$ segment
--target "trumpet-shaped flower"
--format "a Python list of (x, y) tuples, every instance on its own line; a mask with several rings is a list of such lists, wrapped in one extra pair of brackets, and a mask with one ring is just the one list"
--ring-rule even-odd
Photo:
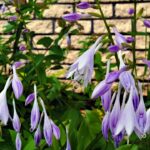
[(111, 89), (109, 89), (105, 94), (101, 96), (102, 103), (103, 109), (104, 107), (105, 112), (109, 110), (111, 101), (111, 92), (112, 94)]
[(53, 133), (55, 137), (57, 140), (60, 139), (60, 131), (57, 125), (51, 120), (51, 124)]
[(6, 94), (8, 88), (11, 83), (11, 77), (9, 77), (6, 82), (4, 89), (1, 91), (0, 96), (0, 120), (5, 126), (7, 124), (9, 117), (9, 111), (7, 103)]
[(36, 85), (34, 85), (34, 93), (35, 97), (33, 107), (31, 113), (31, 131), (35, 130), (35, 128), (36, 128), (40, 118), (40, 113), (37, 99), (37, 92)]
[(87, 2), (82, 2), (78, 4), (77, 3), (77, 7), (81, 9), (86, 9), (91, 7), (91, 5)]
[(145, 27), (150, 28), (150, 20), (144, 20), (143, 22)]
[(105, 139), (108, 140), (108, 131), (110, 127), (109, 126), (109, 121), (110, 113), (111, 112), (107, 111), (103, 119), (102, 124), (102, 133)]
[(113, 30), (115, 34), (115, 40), (120, 49), (123, 49), (124, 48), (122, 44), (127, 42), (125, 37), (121, 34), (120, 34), (116, 28), (113, 28)]
[(78, 80), (83, 80), (84, 83), (82, 84), (86, 87), (89, 82), (91, 82), (92, 74), (93, 74), (94, 64), (94, 55), (97, 50), (101, 47), (101, 44), (98, 43), (101, 41), (102, 37), (99, 37), (93, 45), (77, 59), (74, 64), (72, 64), (68, 72), (66, 77), (68, 78), (74, 75), (74, 80), (80, 81)]
[(137, 110), (139, 103), (140, 100), (139, 99), (138, 91), (137, 91), (136, 87), (133, 87), (133, 104), (135, 111)]
[(132, 99), (133, 99), (133, 87), (131, 87), (130, 95), (128, 100), (121, 114), (120, 115), (116, 128), (115, 133), (115, 135), (117, 135), (125, 129), (126, 132), (129, 137), (131, 135), (133, 131), (136, 126), (136, 114), (134, 110)]
[(26, 106), (32, 102), (35, 98), (35, 94), (33, 93), (32, 93), (28, 95), (25, 101), (25, 106)]
[(110, 52), (118, 52), (119, 50), (119, 46), (117, 45), (110, 45), (108, 48)]
[[(124, 72), (120, 74), (119, 78), (122, 85), (125, 89), (125, 91), (126, 89), (129, 93), (130, 91), (131, 86), (135, 86), (135, 84), (133, 76), (132, 77), (131, 72), (127, 71), (124, 71)], [(125, 67), (125, 65), (122, 58), (122, 54), (120, 50), (118, 53), (118, 57), (120, 62), (120, 69)]]
[(13, 106), (14, 112), (12, 121), (14, 130), (17, 132), (20, 132), (21, 125), (20, 120), (17, 113), (14, 99), (13, 101)]
[(119, 85), (118, 93), (116, 99), (112, 110), (110, 114), (109, 124), (110, 128), (111, 131), (113, 136), (114, 136), (116, 128), (119, 118), (120, 112), (121, 112), (120, 105), (120, 97), (121, 89), (121, 85)]
[(38, 146), (42, 137), (41, 129), (40, 128), (40, 124), (39, 124), (36, 130), (34, 135), (34, 139), (36, 146)]
[(146, 124), (146, 110), (143, 98), (142, 91), (142, 87), (141, 83), (139, 83), (140, 97), (140, 102), (136, 111), (137, 119), (139, 127), (141, 132), (144, 133), (144, 129)]
[(144, 131), (144, 133), (150, 133), (150, 108), (149, 108), (146, 113), (146, 123)]
[(20, 99), (18, 98), (22, 95), (23, 91), (23, 86), (16, 72), (16, 68), (14, 64), (12, 67), (13, 69), (13, 73), (12, 86), (14, 93), (14, 94), (16, 98), (16, 99)]
[(16, 138), (16, 150), (21, 150), (22, 144), (20, 136), (20, 133), (17, 133)]
[(76, 13), (71, 13), (63, 15), (63, 17), (62, 18), (67, 21), (73, 22), (81, 19), (82, 18), (82, 14)]
[(44, 135), (46, 142), (49, 146), (52, 144), (52, 137), (54, 133), (55, 138), (58, 140), (60, 137), (60, 130), (59, 129), (49, 117), (48, 117), (45, 107), (43, 100), (40, 98), (40, 102), (42, 106), (44, 114), (44, 125), (43, 129)]
[(113, 84), (107, 84), (105, 80), (102, 81), (97, 85), (92, 93), (91, 99), (92, 97), (92, 99), (97, 98), (103, 95), (110, 90), (110, 89), (112, 85)]

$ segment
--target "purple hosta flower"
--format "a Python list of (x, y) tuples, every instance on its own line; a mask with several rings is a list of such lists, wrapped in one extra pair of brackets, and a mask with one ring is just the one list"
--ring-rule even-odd
[(63, 17), (62, 18), (67, 21), (73, 22), (81, 19), (82, 18), (82, 14), (76, 13), (71, 13), (63, 15)]
[(92, 99), (97, 98), (103, 95), (109, 90), (110, 90), (110, 89), (112, 85), (113, 84), (107, 84), (105, 80), (104, 80), (100, 82), (95, 88), (93, 92), (91, 97)]
[[(125, 89), (125, 91), (126, 89), (129, 93), (130, 91), (131, 86), (135, 86), (135, 84), (133, 76), (132, 77), (131, 72), (127, 71), (124, 71), (124, 72), (120, 74), (119, 79), (122, 85)], [(125, 65), (122, 58), (122, 54), (120, 50), (117, 54), (118, 54), (118, 56), (120, 63), (120, 67), (121, 69), (126, 67), (125, 66)]]
[(136, 87), (133, 87), (133, 104), (135, 111), (137, 110), (139, 103), (140, 99), (139, 101), (139, 97), (138, 92)]
[(144, 59), (141, 60), (145, 63), (143, 64), (146, 64), (150, 69), (150, 60)]
[(102, 104), (103, 107), (105, 112), (109, 110), (111, 101), (111, 89), (109, 89), (106, 93), (101, 96)]
[(113, 83), (115, 81), (119, 78), (120, 74), (124, 72), (125, 70), (126, 72), (127, 67), (125, 66), (120, 69), (121, 70), (115, 71), (108, 73), (108, 75), (106, 75), (106, 79), (105, 79), (107, 84)]
[(93, 72), (94, 66), (94, 55), (97, 50), (101, 47), (101, 43), (100, 42), (102, 38), (103, 37), (99, 37), (93, 45), (77, 59), (71, 66), (66, 76), (68, 78), (69, 78), (74, 75), (74, 80), (79, 81), (79, 80), (83, 80), (83, 85), (86, 87), (91, 80)]
[(31, 113), (31, 119), (30, 117), (31, 121), (31, 131), (35, 130), (35, 128), (36, 128), (40, 118), (40, 113), (37, 99), (37, 89), (35, 84), (34, 87), (34, 93), (35, 97), (33, 107)]
[(91, 5), (87, 2), (82, 2), (78, 4), (77, 3), (77, 7), (81, 9), (86, 9), (91, 7)]
[(23, 32), (24, 33), (28, 33), (29, 31), (29, 29), (23, 29), (22, 33)]
[(60, 130), (56, 124), (51, 120), (51, 124), (53, 132), (54, 135), (57, 140), (60, 139)]
[(120, 142), (123, 140), (124, 136), (124, 131), (123, 131), (118, 134), (118, 135), (113, 137), (115, 145), (115, 147), (118, 147)]
[(121, 49), (125, 48), (122, 46), (122, 44), (127, 42), (125, 37), (121, 34), (120, 34), (116, 28), (113, 28), (115, 35), (115, 40), (119, 48)]
[(22, 51), (26, 50), (26, 46), (24, 44), (20, 44), (19, 46), (19, 50)]
[(144, 133), (148, 133), (149, 135), (150, 131), (150, 108), (149, 108), (146, 113), (146, 123), (144, 131)]
[(144, 20), (143, 22), (145, 27), (150, 28), (150, 20)]
[(25, 101), (25, 106), (26, 106), (32, 102), (35, 98), (35, 94), (33, 93), (32, 93), (28, 95)]
[(46, 113), (45, 115), (44, 113), (44, 124), (43, 129), (44, 135), (46, 142), (49, 146), (52, 144), (52, 138), (53, 132), (52, 128), (51, 121)]
[(20, 133), (17, 133), (16, 138), (16, 150), (21, 150), (22, 144), (20, 136)]
[(34, 139), (36, 146), (38, 146), (42, 138), (41, 127), (40, 129), (40, 124), (39, 124), (36, 130), (34, 135)]
[(124, 108), (121, 112), (117, 125), (115, 131), (115, 135), (117, 135), (125, 129), (126, 132), (129, 137), (131, 135), (133, 131), (136, 126), (136, 114), (134, 110), (132, 99), (133, 99), (133, 87), (131, 87), (130, 95), (128, 100)]
[(130, 15), (134, 14), (134, 12), (135, 12), (133, 8), (130, 8), (128, 11), (129, 16)]
[(0, 9), (3, 14), (6, 10), (6, 7), (4, 2)]
[(120, 74), (119, 78), (121, 83), (125, 89), (129, 92), (131, 87), (131, 86), (135, 85), (133, 77), (129, 71), (127, 71), (123, 72), (122, 74)]
[(52, 137), (54, 133), (55, 138), (58, 140), (60, 137), (60, 130), (59, 129), (49, 117), (48, 117), (45, 107), (43, 100), (40, 98), (40, 102), (42, 106), (44, 114), (44, 125), (43, 129), (44, 135), (46, 142), (49, 146), (52, 144)]
[(68, 129), (66, 128), (67, 140), (66, 150), (71, 150), (71, 147), (68, 134)]
[(131, 43), (135, 41), (134, 37), (127, 37), (126, 39), (127, 43)]
[(117, 45), (110, 45), (108, 48), (109, 51), (112, 52), (118, 52), (119, 50), (119, 46)]
[(10, 16), (9, 19), (10, 22), (13, 22), (17, 20), (17, 16)]
[(102, 124), (102, 133), (105, 139), (108, 140), (108, 136), (109, 126), (109, 121), (110, 113), (111, 112), (107, 111), (103, 119)]
[(20, 95), (21, 96), (23, 92), (23, 86), (16, 72), (16, 68), (14, 64), (12, 67), (13, 71), (13, 75), (12, 84), (13, 91), (16, 98), (17, 99), (19, 99)]
[(20, 132), (21, 125), (20, 120), (17, 113), (14, 99), (13, 101), (13, 106), (14, 112), (12, 121), (14, 130), (17, 132)]
[(18, 61), (13, 64), (17, 70), (20, 66), (21, 67), (25, 64), (23, 63), (24, 62)]
[(120, 97), (121, 89), (121, 85), (119, 85), (118, 93), (116, 99), (115, 103), (114, 104), (113, 108), (110, 114), (109, 124), (112, 135), (114, 138), (116, 128), (118, 121), (118, 120), (120, 116), (119, 116), (121, 111), (120, 106)]
[(9, 117), (9, 111), (7, 103), (6, 94), (7, 90), (11, 83), (11, 77), (9, 77), (6, 82), (4, 89), (1, 91), (0, 96), (0, 120), (4, 125), (8, 125), (7, 124)]
[(139, 127), (141, 132), (144, 133), (144, 129), (146, 124), (146, 110), (143, 98), (142, 91), (142, 86), (140, 82), (139, 84), (140, 98), (140, 102), (136, 111), (137, 119)]

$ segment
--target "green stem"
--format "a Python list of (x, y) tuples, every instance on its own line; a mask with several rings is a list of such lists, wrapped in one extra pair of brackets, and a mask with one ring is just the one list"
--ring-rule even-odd
[[(109, 38), (112, 44), (114, 45), (114, 43), (111, 32), (109, 26), (110, 25), (108, 25), (103, 12), (99, 2), (99, 0), (96, 0), (98, 7), (99, 10), (102, 18), (103, 20), (108, 33)], [(115, 57), (118, 68), (119, 68), (119, 60), (117, 55), (115, 52)]]
[(136, 14), (136, 0), (134, 0), (134, 12), (135, 10), (133, 19), (132, 24), (132, 35), (134, 38), (135, 39), (132, 45), (133, 47), (132, 54), (133, 52), (133, 67), (132, 74), (135, 70), (135, 75), (137, 75), (136, 64), (136, 23), (137, 19)]

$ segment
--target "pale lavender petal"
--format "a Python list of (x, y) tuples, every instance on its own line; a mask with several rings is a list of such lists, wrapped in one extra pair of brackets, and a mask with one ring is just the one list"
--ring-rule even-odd
[(40, 117), (40, 113), (38, 104), (37, 97), (36, 85), (34, 85), (34, 90), (35, 98), (31, 113), (30, 119), (31, 121), (31, 131), (35, 130), (36, 126), (37, 127)]
[(52, 138), (53, 132), (51, 122), (47, 115), (48, 114), (44, 114), (44, 122), (43, 131), (46, 142), (49, 146), (52, 144)]
[(105, 94), (101, 96), (102, 103), (103, 109), (104, 107), (105, 112), (109, 110), (110, 109), (111, 99), (111, 89), (109, 89)]
[(140, 99), (139, 101), (139, 98), (138, 92), (135, 86), (133, 89), (133, 104), (135, 111), (137, 110), (139, 103)]
[(22, 95), (23, 91), (23, 87), (22, 83), (19, 78), (16, 72), (16, 70), (15, 66), (11, 67), (13, 68), (13, 74), (12, 85), (13, 91), (15, 95), (16, 99), (20, 99), (18, 98)]
[(95, 88), (92, 94), (91, 98), (93, 99), (94, 98), (98, 98), (98, 97), (103, 95), (104, 94), (111, 88), (112, 84), (106, 84), (105, 80), (104, 80), (100, 82)]
[(7, 102), (6, 94), (7, 90), (11, 83), (11, 77), (9, 77), (6, 82), (4, 89), (1, 91), (0, 96), (0, 122), (1, 120), (2, 124), (7, 125), (7, 124), (9, 117), (10, 116), (8, 107)]
[(41, 132), (40, 125), (38, 125), (38, 127), (35, 132), (34, 136), (34, 140), (37, 147), (38, 146), (42, 138), (42, 133)]
[(77, 3), (77, 7), (81, 9), (86, 9), (91, 7), (91, 5), (87, 2), (82, 2), (78, 4)]
[(20, 44), (19, 46), (19, 50), (22, 51), (26, 50), (26, 46), (24, 44)]
[(146, 123), (144, 131), (144, 133), (148, 133), (149, 135), (150, 131), (150, 108), (149, 108), (146, 113)]
[(124, 48), (122, 46), (122, 44), (127, 42), (125, 37), (121, 34), (118, 32), (116, 28), (113, 28), (115, 35), (115, 39), (117, 44), (120, 48)]
[(63, 15), (62, 19), (63, 17), (63, 19), (71, 22), (76, 21), (80, 19), (81, 19), (82, 15), (77, 13), (71, 13)]
[(22, 144), (20, 136), (20, 133), (17, 133), (16, 140), (16, 150), (21, 150)]
[(139, 82), (140, 96), (140, 102), (137, 109), (136, 113), (139, 127), (142, 133), (143, 131), (144, 133), (144, 129), (146, 124), (146, 110), (143, 98), (142, 91), (142, 86)]
[(110, 113), (108, 112), (107, 111), (103, 119), (102, 124), (102, 133), (105, 139), (108, 140), (108, 136), (109, 126), (109, 117)]
[(14, 113), (12, 123), (13, 123), (13, 127), (16, 132), (20, 132), (21, 125), (19, 117), (16, 110), (15, 102), (13, 99), (13, 105)]
[(20, 61), (18, 61), (13, 64), (14, 65), (16, 69), (24, 65), (24, 63)]
[(35, 94), (33, 93), (32, 93), (28, 95), (25, 101), (25, 106), (26, 106), (32, 102), (35, 98)]
[(124, 71), (124, 72), (120, 74), (119, 78), (122, 85), (129, 93), (131, 86), (134, 86), (135, 85), (133, 77), (129, 71)]
[(132, 99), (133, 99), (133, 86), (131, 89), (129, 98), (127, 103), (124, 109), (124, 113), (123, 111), (124, 117), (124, 124), (127, 135), (130, 136), (132, 133), (134, 129), (135, 126), (136, 128), (136, 114), (134, 110)]
[(60, 139), (60, 130), (58, 126), (56, 126), (56, 125), (51, 119), (51, 124), (53, 133), (55, 137), (57, 140)]

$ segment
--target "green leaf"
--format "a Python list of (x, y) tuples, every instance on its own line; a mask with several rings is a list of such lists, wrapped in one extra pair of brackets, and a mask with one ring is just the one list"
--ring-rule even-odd
[(130, 145), (125, 145), (121, 146), (115, 150), (138, 150), (138, 146), (137, 145), (133, 145), (129, 144)]
[(95, 17), (102, 18), (100, 14), (98, 13), (92, 12), (87, 13), (90, 14), (90, 15)]
[(45, 38), (41, 38), (37, 43), (37, 44), (42, 45), (47, 48), (49, 48), (51, 44), (53, 41), (50, 37), (43, 37)]
[(138, 19), (143, 15), (144, 9), (145, 8), (141, 8), (137, 14), (136, 17), (136, 19)]

